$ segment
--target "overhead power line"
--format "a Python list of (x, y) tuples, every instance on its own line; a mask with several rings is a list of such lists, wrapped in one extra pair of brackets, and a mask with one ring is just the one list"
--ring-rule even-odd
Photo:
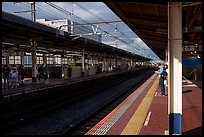
[[(85, 11), (96, 18), (100, 20), (105, 21), (103, 18), (101, 18), (86, 8), (80, 4), (76, 2), (74, 2), (76, 6), (77, 6)], [(118, 29), (116, 24), (115, 25), (109, 24), (107, 25), (110, 25), (112, 27), (117, 28), (117, 31), (127, 38), (128, 39), (133, 43), (134, 43), (140, 47), (140, 49), (145, 50), (147, 50), (149, 53), (149, 50), (143, 48), (134, 41), (128, 37), (128, 36)]]
[[(149, 50), (149, 49), (142, 48), (142, 47), (130, 38), (120, 30), (118, 28), (117, 24), (113, 24), (111, 23), (123, 22), (121, 21), (106, 21), (102, 18), (98, 16), (94, 13), (80, 4), (76, 2), (73, 2), (75, 5), (83, 10), (87, 13), (91, 15), (95, 18), (96, 18), (101, 21), (92, 23), (85, 20), (73, 14), (73, 12), (70, 12), (63, 8), (51, 2), (45, 2), (46, 4), (59, 11), (65, 14), (68, 19), (82, 24), (77, 24), (77, 26), (100, 24), (107, 24), (115, 29), (115, 31), (116, 31), (123, 35), (126, 38), (120, 38), (117, 36), (116, 36), (110, 32), (107, 32), (106, 30), (99, 28), (97, 29), (99, 30), (103, 33), (102, 34), (108, 35), (110, 37), (114, 38), (116, 40), (120, 41), (125, 44), (132, 46), (132, 48), (134, 48), (142, 52), (142, 51), (146, 51), (151, 54), (152, 54)], [(20, 12), (15, 12), (18, 13), (27, 12), (25, 11), (18, 11)], [(31, 11), (29, 11), (33, 13), (37, 11), (35, 10)], [(40, 11), (37, 12), (39, 12), (45, 15), (45, 13)], [(132, 43), (127, 42), (126, 40), (132, 41), (130, 42)], [(134, 44), (138, 45), (136, 46), (132, 45)], [(50, 12), (51, 13), (52, 13), (51, 9)], [(43, 7), (40, 8), (43, 9)], [(53, 13), (52, 15), (54, 15)], [(76, 25), (75, 23), (74, 25)], [(143, 52), (142, 54), (144, 54)]]
[[(56, 9), (57, 9), (62, 12), (66, 14), (68, 14), (72, 16), (74, 20), (75, 18), (76, 20), (75, 19), (76, 23), (78, 20), (78, 22), (87, 23), (91, 23), (87, 21), (83, 19), (82, 19), (79, 17), (64, 9), (50, 2), (44, 2), (47, 4)], [(98, 28), (100, 30), (106, 34), (107, 34), (116, 39), (119, 40), (124, 43), (128, 44), (130, 43), (125, 42), (127, 41), (121, 40), (121, 39), (117, 37), (102, 29)], [(140, 50), (142, 49), (137, 49)]]

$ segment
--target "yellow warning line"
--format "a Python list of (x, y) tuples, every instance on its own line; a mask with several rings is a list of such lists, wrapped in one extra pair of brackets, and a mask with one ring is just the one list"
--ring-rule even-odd
[(121, 135), (139, 135), (140, 131), (142, 127), (148, 112), (153, 98), (156, 90), (157, 90), (158, 84), (159, 82), (158, 77), (157, 77), (152, 86), (144, 98), (137, 110), (134, 114), (133, 116), (128, 123), (122, 132)]

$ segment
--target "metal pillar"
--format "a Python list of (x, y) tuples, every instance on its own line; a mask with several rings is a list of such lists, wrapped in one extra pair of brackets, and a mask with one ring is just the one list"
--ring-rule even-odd
[(53, 61), (53, 64), (55, 67), (56, 63), (55, 56), (54, 53), (52, 57)]
[(30, 2), (31, 6), (31, 18), (34, 22), (36, 20), (35, 11), (35, 2)]
[(64, 68), (63, 61), (63, 57), (61, 57), (61, 63), (62, 75), (61, 75), (63, 79), (65, 76)]
[(82, 66), (82, 70), (81, 75), (84, 76), (84, 71), (85, 73), (84, 69), (85, 71), (84, 60), (84, 49), (82, 49), (82, 56), (81, 60)]
[(87, 62), (86, 67), (87, 71), (88, 69), (90, 66), (89, 67), (90, 63), (90, 59), (91, 61), (90, 57), (90, 53), (88, 53), (87, 58)]
[(9, 57), (7, 53), (6, 58), (6, 64), (9, 65)]
[(24, 54), (25, 53), (21, 52), (21, 63), (24, 67)]
[(11, 54), (10, 55), (11, 51), (11, 47), (10, 49), (9, 47), (6, 55), (6, 64), (10, 65), (9, 64), (9, 57)]
[(37, 82), (37, 72), (36, 65), (37, 59), (36, 52), (36, 48), (37, 44), (36, 41), (35, 41), (31, 39), (30, 41), (31, 45), (31, 49), (32, 63), (32, 82)]
[(103, 61), (103, 71), (106, 72), (106, 66), (107, 68), (106, 61), (106, 57), (104, 56), (106, 56), (104, 52)]
[(92, 56), (92, 64), (95, 65), (96, 63), (95, 62), (95, 58), (96, 57)]
[(133, 66), (133, 62), (131, 58), (130, 63), (130, 67), (132, 70)]
[(118, 61), (119, 63), (118, 58), (118, 54), (116, 57), (116, 70), (118, 70)]
[(169, 134), (172, 135), (176, 135), (174, 134), (181, 135), (182, 133), (182, 3), (180, 2), (169, 2), (168, 5), (168, 51), (169, 71), (169, 75), (168, 79), (169, 83), (168, 90), (168, 106), (169, 126)]
[(43, 64), (46, 65), (47, 65), (47, 58), (45, 54), (43, 54)]
[(98, 64), (98, 57), (96, 55), (94, 58), (94, 62), (97, 66)]

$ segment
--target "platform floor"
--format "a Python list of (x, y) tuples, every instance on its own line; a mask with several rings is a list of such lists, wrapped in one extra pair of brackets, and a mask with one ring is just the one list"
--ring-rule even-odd
[[(168, 96), (159, 96), (158, 78), (156, 74), (154, 74), (133, 93), (117, 107), (94, 127), (85, 134), (90, 134), (118, 135), (122, 134), (145, 135), (164, 135), (166, 130), (168, 132)], [(202, 135), (202, 81), (190, 81), (186, 79), (183, 79), (182, 103), (182, 129), (183, 135)], [(85, 77), (66, 79), (47, 79), (46, 81), (42, 80), (34, 84), (32, 83), (31, 78), (25, 79), (24, 84), (17, 88), (4, 89), (2, 84), (2, 95), (4, 96), (20, 92), (30, 91), (30, 90), (58, 84), (76, 82), (85, 80), (106, 75), (113, 75), (110, 73), (101, 73), (101, 74)]]
[(98, 73), (95, 75), (86, 76), (82, 77), (67, 78), (66, 79), (62, 78), (50, 78), (45, 80), (43, 79), (39, 79), (41, 80), (34, 83), (32, 82), (32, 78), (26, 78), (24, 79), (24, 83), (19, 86), (20, 87), (10, 88), (8, 90), (7, 86), (5, 89), (4, 87), (3, 78), (2, 81), (2, 95), (5, 96), (10, 95), (14, 95), (20, 93), (25, 93), (32, 92), (34, 90), (42, 88), (54, 86), (58, 84), (69, 83), (71, 83), (83, 81), (95, 78), (104, 77), (102, 76), (107, 76), (111, 75), (125, 72), (126, 71), (122, 71), (118, 72), (106, 72)]
[[(136, 90), (125, 100), (120, 104), (111, 112), (103, 119), (87, 132), (86, 135), (163, 135), (168, 134), (168, 96), (160, 96), (159, 93), (158, 81), (158, 76), (155, 74)], [(182, 103), (182, 129), (183, 135), (202, 135), (202, 89), (200, 88), (192, 82), (188, 80), (183, 80)]]

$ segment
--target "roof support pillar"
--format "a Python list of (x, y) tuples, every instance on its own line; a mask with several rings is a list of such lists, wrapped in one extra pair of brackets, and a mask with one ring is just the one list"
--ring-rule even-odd
[(9, 57), (11, 54), (12, 49), (10, 48), (9, 47), (6, 55), (6, 64), (10, 65), (9, 64)]
[(82, 59), (81, 57), (82, 68), (81, 75), (84, 76), (85, 69), (84, 60), (85, 62), (84, 55), (84, 49), (82, 49)]
[(53, 64), (55, 67), (56, 63), (56, 59), (54, 58), (56, 58), (54, 54), (52, 56)]
[(45, 53), (43, 55), (43, 64), (47, 65), (47, 57)]
[(37, 82), (37, 72), (36, 65), (37, 59), (36, 52), (36, 48), (37, 44), (35, 40), (31, 39), (30, 42), (31, 46), (31, 50), (32, 62), (32, 81), (33, 83)]
[(116, 70), (118, 70), (118, 65), (119, 67), (118, 62), (119, 64), (119, 58), (117, 54), (116, 59)]
[(182, 133), (182, 3), (174, 2), (169, 2), (168, 5), (168, 50), (169, 72), (168, 83), (169, 81), (168, 92), (168, 102), (169, 130), (169, 134), (172, 135), (176, 135), (174, 134), (181, 135)]
[(133, 64), (133, 62), (131, 58), (130, 63), (130, 67), (132, 70)]
[(25, 66), (24, 65), (24, 54), (25, 53), (21, 52), (21, 65)]
[(6, 64), (10, 65), (9, 64), (9, 55), (7, 53), (6, 58)]
[(65, 78), (65, 70), (63, 59), (64, 61), (64, 59), (61, 55), (60, 59), (61, 57), (61, 62), (62, 74), (62, 78)]
[(94, 66), (95, 62), (95, 58), (96, 57), (92, 56), (92, 63)]
[(102, 66), (103, 70), (102, 71), (106, 72), (107, 70), (106, 71), (107, 66), (106, 59), (106, 54), (104, 52), (103, 59), (103, 68)]

